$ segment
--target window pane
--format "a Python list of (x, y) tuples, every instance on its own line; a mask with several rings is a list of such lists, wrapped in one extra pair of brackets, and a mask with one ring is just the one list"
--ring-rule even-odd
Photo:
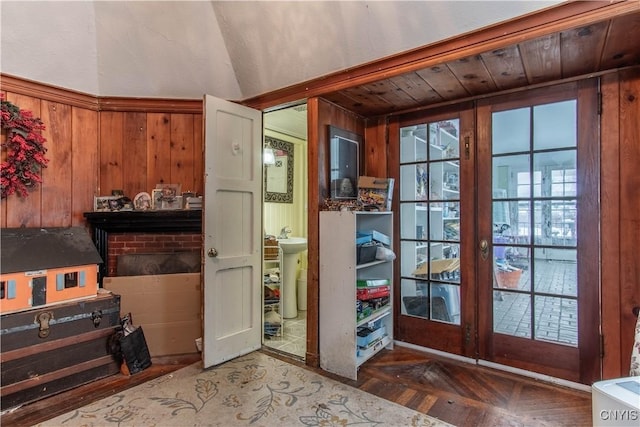
[[(493, 162), (492, 175), (493, 195), (494, 199), (504, 198), (529, 197), (529, 192), (528, 188), (530, 172), (530, 159), (529, 155), (515, 155), (511, 156), (506, 156), (494, 157)], [(522, 190), (520, 187), (520, 177), (525, 181), (521, 184), (525, 186)]]
[[(576, 149), (566, 150), (534, 154), (534, 171), (542, 176), (541, 192), (540, 197), (555, 197), (576, 196), (575, 189), (575, 171), (577, 166), (576, 155)], [(570, 186), (564, 186), (565, 182), (571, 184)], [(554, 195), (554, 191), (559, 193)]]
[(534, 227), (535, 232), (534, 237), (535, 243), (541, 245), (566, 246), (577, 246), (577, 233), (576, 220), (577, 216), (576, 199), (554, 201), (556, 200), (534, 201), (535, 208), (534, 217), (535, 222)]
[(428, 168), (426, 163), (421, 164), (403, 165), (400, 168), (401, 183), (400, 190), (400, 201), (419, 200), (426, 200), (429, 196)]
[(577, 253), (575, 249), (535, 248), (534, 266), (535, 270), (534, 286), (535, 292), (542, 293), (567, 296), (577, 296)]
[(431, 283), (430, 295), (431, 311), (431, 320), (440, 321), (455, 324), (460, 324), (460, 287), (456, 285), (450, 285)]
[(536, 106), (533, 111), (534, 119), (534, 139), (533, 149), (538, 150), (569, 147), (576, 147), (577, 135), (576, 100), (570, 100), (561, 102)]
[(501, 112), (493, 113), (492, 118), (492, 146), (493, 154), (499, 154), (526, 151), (530, 150), (530, 108), (522, 108), (520, 109), (510, 110)]
[(408, 163), (428, 160), (427, 159), (427, 129), (426, 125), (405, 127), (401, 129), (400, 150), (400, 163)]
[(511, 292), (499, 291), (494, 291), (494, 332), (509, 335), (526, 338), (531, 338), (531, 304), (529, 294), (523, 294)]
[(577, 333), (578, 333), (577, 314), (577, 301), (573, 299), (544, 296), (535, 296), (535, 339), (563, 343), (576, 346), (578, 342)]
[(430, 160), (448, 159), (459, 158), (459, 120), (455, 119), (429, 124), (430, 158)]
[(427, 217), (427, 209), (426, 204), (422, 202), (416, 203), (401, 203), (400, 208), (401, 222), (402, 226), (400, 232), (400, 239), (426, 239), (426, 235), (428, 231)]

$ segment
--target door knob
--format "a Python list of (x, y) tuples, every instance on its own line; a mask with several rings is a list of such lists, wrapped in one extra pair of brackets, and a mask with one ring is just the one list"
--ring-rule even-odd
[(218, 251), (214, 248), (210, 248), (207, 253), (208, 256), (212, 258), (217, 257), (218, 253)]
[(480, 241), (479, 246), (479, 247), (481, 254), (482, 259), (485, 260), (488, 258), (489, 246), (488, 241), (484, 239)]

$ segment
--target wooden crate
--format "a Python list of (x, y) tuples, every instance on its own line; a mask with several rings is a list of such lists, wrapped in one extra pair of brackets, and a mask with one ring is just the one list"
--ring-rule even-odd
[(1, 386), (0, 391), (2, 410), (11, 408), (35, 401), (120, 372), (120, 365), (110, 352), (109, 342), (120, 322), (120, 295), (99, 294), (94, 298), (2, 315), (1, 319), (2, 327), (1, 333), (2, 347), (0, 355)]

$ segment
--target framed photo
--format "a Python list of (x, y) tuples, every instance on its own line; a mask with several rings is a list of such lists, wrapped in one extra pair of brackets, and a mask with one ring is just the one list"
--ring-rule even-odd
[(181, 184), (156, 184), (156, 189), (162, 190), (162, 196), (163, 200), (168, 201), (173, 199), (176, 197), (181, 195)]
[(122, 207), (120, 201), (121, 197), (119, 196), (95, 196), (94, 199), (94, 211), (100, 212), (119, 211)]
[(329, 126), (330, 175), (331, 193), (331, 199), (357, 199), (358, 193), (359, 159), (360, 155), (361, 137), (351, 132), (331, 126)]
[(135, 211), (136, 210), (148, 210), (152, 209), (152, 202), (151, 197), (148, 193), (144, 192), (141, 192), (136, 195), (133, 201)]
[(182, 209), (182, 201), (183, 197), (180, 195), (173, 195), (173, 193), (169, 191), (165, 188), (157, 188), (152, 190), (152, 194), (151, 199), (152, 209), (157, 210), (171, 210)]

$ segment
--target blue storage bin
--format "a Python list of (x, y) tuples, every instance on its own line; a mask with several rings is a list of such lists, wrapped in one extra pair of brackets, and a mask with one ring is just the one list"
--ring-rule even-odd
[(358, 232), (356, 234), (356, 245), (360, 245), (366, 243), (368, 243), (372, 241), (372, 236), (373, 235), (364, 233)]

